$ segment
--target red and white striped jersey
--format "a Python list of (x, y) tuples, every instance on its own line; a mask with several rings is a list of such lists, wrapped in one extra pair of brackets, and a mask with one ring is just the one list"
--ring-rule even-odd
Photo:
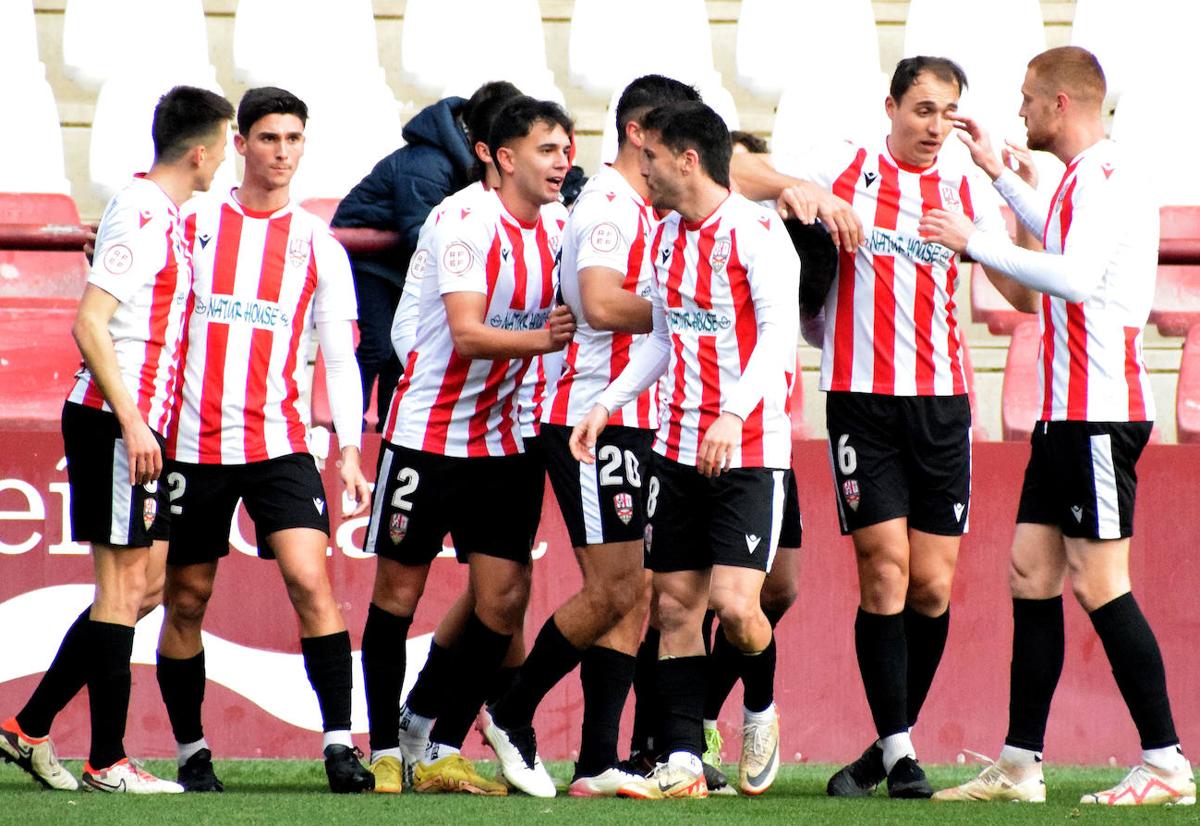
[(357, 304), (347, 255), (321, 219), (292, 203), (272, 213), (242, 207), (232, 192), (224, 197), (195, 198), (184, 206), (184, 223), (195, 272), (189, 330), (181, 357), (183, 383), (178, 403), (177, 428), (168, 442), (168, 457), (184, 462), (206, 464), (245, 464), (308, 451), (306, 439), (311, 414), (306, 401), (310, 374), (308, 359), (316, 322), (356, 320)]
[[(518, 389), (536, 366), (534, 359), (463, 359), (455, 351), (441, 295), (456, 292), (474, 292), (486, 295), (485, 324), (501, 330), (532, 330), (544, 327), (553, 304), (557, 285), (557, 258), (567, 211), (558, 202), (544, 206), (536, 223), (527, 226), (509, 213), (494, 190), (444, 213), (436, 225), (424, 278), (416, 336), (387, 417), (382, 437), (395, 444), (440, 455), (464, 457), (517, 454), (524, 450), (518, 424)], [(539, 397), (530, 395), (530, 422)]]
[[(123, 382), (149, 427), (166, 436), (172, 428), (171, 413), (177, 384), (178, 354), (184, 333), (191, 274), (179, 213), (174, 203), (156, 183), (140, 175), (109, 201), (98, 228), (89, 282), (115, 297), (120, 302), (108, 324)], [(67, 400), (90, 407), (111, 410), (85, 364), (80, 370)]]
[(967, 392), (960, 331), (956, 320), (954, 295), (958, 279), (957, 256), (948, 248), (921, 239), (917, 227), (922, 214), (934, 208), (963, 214), (983, 230), (1005, 229), (994, 191), (977, 174), (944, 152), (930, 168), (914, 168), (894, 159), (885, 143), (878, 149), (843, 144), (834, 151), (796, 163), (777, 158), (781, 171), (814, 181), (853, 205), (866, 230), (866, 239), (853, 255), (840, 252), (840, 268), (825, 303), (825, 326), (820, 377), (821, 390), (864, 392), (896, 396), (961, 395)]
[(1042, 420), (1149, 421), (1155, 418), (1154, 402), (1143, 354), (1143, 334), (1154, 296), (1159, 240), (1159, 211), (1147, 185), (1148, 177), (1112, 142), (1104, 139), (1078, 155), (1068, 166), (1052, 200), (1043, 235), (1046, 252), (1063, 254), (1076, 245), (1091, 245), (1093, 253), (1103, 251), (1106, 271), (1090, 296), (1077, 304), (1043, 293), (1040, 316), (1042, 336), (1040, 381), (1043, 393)]
[(799, 324), (798, 296), (800, 261), (777, 214), (732, 193), (706, 218), (691, 224), (673, 212), (661, 222), (651, 249), (656, 275), (651, 297), (655, 315), (654, 331), (620, 376), (597, 400), (611, 410), (625, 403), (662, 374), (662, 417), (653, 448), (658, 454), (683, 464), (695, 465), (702, 438), (719, 415), (728, 411), (743, 419), (742, 442), (734, 449), (730, 467), (764, 467), (784, 469), (791, 465), (791, 434), (788, 406), (794, 371)]
[[(560, 278), (562, 298), (576, 317), (576, 332), (567, 349), (562, 374), (543, 412), (543, 422), (573, 427), (587, 414), (602, 391), (617, 377), (647, 336), (594, 330), (587, 322), (579, 287), (579, 271), (598, 265), (624, 274), (623, 289), (648, 299), (653, 285), (653, 267), (650, 262), (650, 245), (658, 224), (653, 208), (635, 191), (618, 171), (607, 165), (588, 181), (571, 211), (564, 234)], [(654, 429), (659, 426), (656, 388), (649, 388), (634, 401), (611, 413), (609, 424)]]

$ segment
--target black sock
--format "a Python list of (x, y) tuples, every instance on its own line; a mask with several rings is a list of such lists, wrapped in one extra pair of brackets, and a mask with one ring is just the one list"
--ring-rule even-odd
[(184, 659), (171, 658), (157, 652), (157, 679), (176, 743), (195, 743), (203, 737), (202, 718), (201, 712), (205, 691), (206, 676), (204, 651), (202, 649), (196, 656)]
[(944, 652), (948, 632), (950, 616), (949, 608), (937, 617), (929, 617), (907, 607), (903, 611), (908, 662), (907, 673), (907, 721), (910, 728), (915, 724), (925, 701)]
[(1010, 671), (1010, 699), (1008, 732), (1005, 739), (1006, 745), (1038, 752), (1042, 751), (1051, 701), (1063, 668), (1065, 645), (1065, 637), (1062, 596), (1047, 599), (1013, 599), (1013, 650)]
[(717, 626), (711, 650), (708, 656), (707, 677), (704, 718), (710, 720), (717, 719), (725, 702), (741, 674), (741, 653), (729, 642), (724, 633), (723, 626)]
[(866, 695), (879, 739), (907, 730), (906, 688), (907, 656), (903, 614), (884, 615), (868, 613), (859, 607), (855, 624), (855, 644), (858, 663)]
[(583, 653), (580, 669), (584, 706), (580, 751), (575, 770), (576, 776), (594, 776), (615, 765), (618, 760), (617, 751), (621, 715), (635, 674), (635, 657), (608, 648), (593, 646)]
[(716, 613), (712, 608), (708, 608), (705, 613), (702, 625), (702, 634), (705, 652), (706, 655), (710, 655), (713, 651), (714, 641), (714, 627), (716, 623)]
[(779, 609), (774, 609), (762, 608), (763, 612), (772, 628), (775, 629), (790, 607), (790, 604), (787, 608)]
[(1160, 650), (1153, 632), (1132, 593), (1125, 593), (1088, 614), (1105, 650), (1115, 679), (1138, 731), (1143, 749), (1165, 748), (1180, 743), (1174, 725), (1166, 687), (1165, 672)]
[(501, 666), (496, 671), (488, 689), (485, 701), (489, 707), (494, 705), (511, 690), (520, 670), (520, 666)]
[(659, 735), (660, 717), (656, 690), (656, 675), (660, 634), (658, 629), (649, 626), (637, 653), (633, 686), (635, 698), (633, 727), (630, 749), (631, 755), (641, 753), (657, 757), (656, 744)]
[(92, 768), (98, 770), (107, 768), (126, 756), (123, 743), (131, 689), (130, 663), (134, 637), (134, 627), (88, 620), (86, 634), (90, 659), (87, 678), (91, 731), (91, 744), (88, 761)]
[(743, 683), (745, 708), (752, 712), (766, 711), (774, 702), (774, 682), (776, 666), (776, 647), (774, 635), (764, 651), (753, 654), (738, 651), (740, 673)]
[(559, 630), (552, 615), (543, 625), (509, 692), (492, 708), (493, 717), (502, 728), (517, 728), (530, 725), (537, 707), (548, 692), (579, 664), (583, 652), (573, 646)]
[(321, 712), (324, 732), (349, 730), (351, 726), (352, 667), (350, 635), (346, 630), (327, 635), (301, 639), (302, 654), (308, 678), (316, 694)]
[(440, 646), (435, 640), (431, 640), (430, 650), (425, 663), (404, 703), (410, 711), (420, 716), (433, 719), (439, 715), (450, 682), (454, 679), (452, 654), (450, 649)]
[(399, 746), (399, 709), (406, 664), (406, 639), (413, 617), (394, 615), (371, 602), (363, 633), (361, 655), (369, 728), (369, 742), (372, 753)]
[(495, 670), (499, 668), (508, 650), (512, 636), (489, 629), (473, 612), (468, 619), (461, 636), (454, 647), (452, 666), (454, 678), (447, 684), (444, 704), (430, 734), (430, 741), (457, 748), (461, 747), (482, 704)]
[(28, 736), (38, 738), (47, 736), (56, 716), (86, 684), (87, 676), (88, 651), (86, 630), (91, 606), (88, 605), (67, 631), (52, 662), (23, 708), (16, 716), (19, 727)]
[(705, 688), (706, 657), (701, 656), (659, 659), (657, 670), (657, 695), (662, 714), (661, 724), (662, 742), (655, 745), (663, 756), (680, 751), (700, 756), (704, 750), (702, 724)]

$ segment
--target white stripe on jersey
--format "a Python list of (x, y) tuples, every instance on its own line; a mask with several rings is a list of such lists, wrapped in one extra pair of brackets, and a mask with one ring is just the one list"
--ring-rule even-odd
[(183, 360), (184, 381), (178, 404), (179, 425), (168, 444), (168, 456), (189, 463), (244, 464), (307, 451), (308, 407), (306, 401), (309, 376), (307, 362), (316, 321), (352, 321), (358, 313), (348, 259), (322, 220), (291, 203), (271, 214), (245, 209), (231, 193), (222, 198), (196, 198), (185, 207), (185, 221), (195, 269), (193, 310)]
[(522, 330), (543, 328), (554, 300), (557, 283), (557, 258), (566, 212), (558, 203), (545, 205), (535, 226), (523, 226), (506, 211), (496, 193), (488, 191), (472, 202), (446, 211), (433, 229), (432, 269), (427, 269), (421, 293), (418, 325), (413, 347), (390, 408), (383, 434), (386, 441), (431, 453), (454, 456), (512, 455), (523, 451), (518, 430), (518, 387), (537, 366), (533, 359), (513, 360), (463, 359), (455, 352), (441, 295), (457, 291), (477, 292), (486, 296), (484, 323), (499, 329)]
[[(106, 327), (112, 339), (122, 381), (149, 427), (165, 436), (171, 429), (170, 417), (176, 385), (177, 358), (183, 332), (191, 273), (178, 212), (173, 202), (154, 181), (139, 176), (110, 199), (100, 222), (88, 282), (113, 295), (120, 303)], [(111, 410), (85, 364), (78, 373), (67, 400), (92, 408)]]
[[(588, 181), (572, 209), (564, 234), (560, 282), (563, 299), (576, 316), (576, 332), (567, 352), (563, 373), (552, 397), (547, 400), (542, 416), (544, 422), (573, 427), (587, 414), (602, 391), (618, 374), (648, 336), (597, 331), (588, 324), (580, 293), (579, 270), (598, 265), (624, 274), (623, 289), (648, 298), (654, 279), (649, 250), (658, 223), (653, 210), (614, 167), (605, 165)], [(628, 405), (612, 412), (608, 424), (653, 429), (658, 427), (657, 395), (652, 387)]]

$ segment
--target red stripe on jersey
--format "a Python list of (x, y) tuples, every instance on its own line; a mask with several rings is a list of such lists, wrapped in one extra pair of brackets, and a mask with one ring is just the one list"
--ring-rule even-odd
[(1070, 228), (1073, 216), (1073, 206), (1072, 197), (1077, 184), (1078, 179), (1073, 179), (1064, 193), (1060, 213), (1060, 252), (1065, 252), (1066, 241)]
[(712, 309), (712, 276), (711, 255), (715, 240), (715, 236), (720, 223), (719, 219), (707, 227), (701, 229), (697, 241), (697, 279), (694, 300), (700, 309)]
[(1053, 366), (1055, 351), (1055, 341), (1054, 324), (1052, 312), (1053, 308), (1049, 295), (1042, 294), (1042, 305), (1043, 333), (1042, 338), (1043, 380), (1044, 390), (1042, 420), (1049, 420), (1052, 413), (1053, 389)]
[(101, 410), (106, 402), (93, 377), (88, 382), (82, 402), (83, 405), (89, 407)]
[(411, 350), (401, 377), (398, 381), (390, 403), (386, 426), (383, 431), (386, 439), (390, 440), (394, 433), (397, 417), (399, 404), (410, 386), (410, 379), (419, 354), (416, 350)]
[[(224, 366), (230, 328), (225, 323), (211, 323), (207, 327), (204, 382), (200, 393), (198, 454), (200, 463), (219, 463), (221, 459), (222, 402), (224, 390)], [(228, 205), (221, 208), (213, 273), (212, 295), (233, 295), (243, 221), (243, 215)], [(222, 369), (213, 369), (212, 365), (220, 365)]]
[[(918, 395), (932, 395), (935, 391), (935, 374), (934, 349), (932, 337), (936, 287), (931, 264), (917, 263), (915, 267), (915, 292), (913, 313), (915, 341), (915, 382)], [(940, 177), (935, 171), (920, 178), (920, 186), (922, 197), (922, 214), (934, 209), (943, 207), (939, 190)]]
[[(875, 279), (873, 333), (874, 349), (873, 392), (890, 395), (895, 393), (895, 324), (896, 302), (894, 289), (895, 273), (895, 257), (891, 255), (881, 255), (877, 253), (873, 257)], [(895, 230), (897, 226), (900, 195), (898, 170), (889, 163), (881, 162), (879, 166), (880, 180), (874, 226), (881, 229)]]
[(1068, 180), (1076, 168), (1078, 161), (1076, 161), (1067, 166), (1050, 202), (1051, 206), (1050, 212), (1048, 213), (1043, 231), (1043, 240), (1047, 240), (1049, 233), (1050, 223), (1053, 217), (1054, 206), (1058, 203), (1059, 196)]
[[(739, 353), (740, 370), (744, 372), (757, 343), (757, 320), (746, 268), (739, 258), (736, 232), (731, 232), (731, 249), (727, 272), (735, 313), (735, 327)], [(764, 403), (760, 400), (744, 422), (742, 432), (742, 466), (757, 466), (763, 463)]]
[[(264, 461), (269, 458), (265, 436), (266, 401), (268, 393), (267, 375), (270, 362), (274, 335), (272, 330), (257, 328), (251, 333), (249, 359), (244, 396), (244, 450), (247, 462)], [(289, 237), (292, 213), (268, 221), (257, 294), (259, 301), (279, 302)], [(294, 326), (300, 326), (304, 319), (294, 315)]]
[[(516, 418), (513, 414), (513, 408), (518, 400), (520, 389), (530, 362), (526, 360), (525, 364), (519, 369), (515, 377), (515, 391), (509, 394), (501, 408), (499, 430), (503, 455), (510, 455), (521, 452), (513, 432), (513, 426)], [(482, 455), (487, 455), (485, 447)]]
[[(851, 388), (854, 354), (854, 297), (856, 274), (855, 262), (856, 252), (839, 251), (839, 270), (837, 290), (836, 316), (834, 320), (834, 348), (831, 387), (833, 391), (847, 391)], [(858, 179), (868, 154), (865, 149), (859, 149), (853, 161), (834, 183), (832, 189), (834, 195), (849, 203), (853, 204)]]
[(1069, 370), (1067, 408), (1067, 419), (1072, 420), (1087, 420), (1088, 378), (1087, 335), (1086, 322), (1083, 304), (1067, 303), (1066, 307), (1067, 319), (1067, 341), (1069, 360)]
[[(673, 377), (673, 386), (666, 444), (666, 457), (674, 460), (678, 460), (682, 429), (683, 405), (686, 395), (685, 367), (682, 341), (677, 334), (671, 334), (676, 367)], [(671, 259), (666, 286), (666, 307), (680, 308), (682, 304), (680, 289), (685, 264), (684, 251), (686, 244), (686, 234), (681, 221), (678, 227), (677, 234), (672, 246)], [(662, 228), (660, 228), (660, 240), (662, 236)]]
[(450, 424), (455, 406), (461, 394), (470, 370), (471, 360), (460, 357), (452, 348), (437, 398), (431, 406), (422, 449), (428, 452), (444, 454)]
[[(169, 372), (170, 378), (169, 384), (172, 401), (170, 406), (171, 420), (166, 433), (166, 458), (174, 458), (178, 436), (178, 424), (181, 413), (183, 397), (182, 391), (189, 341), (190, 320), (195, 306), (195, 290), (189, 290), (179, 336), (176, 359)], [(190, 276), (189, 283), (194, 284), (194, 271), (191, 252), (195, 241), (197, 217), (195, 212), (186, 218), (183, 225), (184, 243), (184, 251), (187, 258)]]
[[(954, 298), (958, 259), (955, 255), (947, 269), (946, 292), (947, 300), (945, 308), (947, 324), (947, 349), (955, 394), (962, 394), (967, 392), (964, 362), (960, 356), (961, 348), (959, 333), (957, 328), (956, 305)], [(964, 177), (960, 182), (959, 193), (964, 215), (973, 222), (975, 217), (968, 179)]]
[(468, 422), (468, 456), (488, 456), (486, 438), (489, 428), (488, 419), (493, 407), (499, 399), (499, 390), (507, 374), (511, 362), (506, 359), (494, 360), (477, 398), (474, 412)]
[[(571, 341), (567, 347), (562, 374), (559, 379), (551, 415), (552, 421), (565, 423), (570, 403), (570, 395), (577, 372), (576, 364), (580, 347), (577, 342)], [(613, 424), (619, 423), (614, 420)]]
[[(515, 284), (509, 308), (523, 310), (526, 304), (526, 297), (528, 273), (525, 261), (523, 239), (520, 229), (505, 222), (501, 222), (508, 237), (511, 249), (510, 254), (513, 258), (513, 267)], [(492, 282), (489, 278), (489, 289)]]
[(1145, 421), (1147, 417), (1145, 401), (1143, 394), (1141, 379), (1141, 367), (1137, 349), (1137, 343), (1142, 331), (1140, 327), (1124, 327), (1125, 349), (1125, 373), (1129, 396), (1128, 417), (1130, 421)]
[(485, 306), (489, 304), (498, 279), (501, 263), (501, 242), (498, 232), (493, 238), (486, 259), (485, 272), (487, 289)]
[[(549, 238), (542, 220), (539, 215), (535, 236), (541, 264), (541, 294), (538, 306), (543, 309), (551, 306), (554, 296), (554, 286), (553, 282), (555, 266), (555, 256), (550, 249)], [(544, 371), (541, 375), (544, 381)]]
[(171, 226), (166, 229), (167, 258), (165, 267), (156, 275), (153, 287), (144, 359), (140, 370), (137, 404), (138, 408), (151, 428), (159, 432), (163, 431), (170, 407), (170, 400), (166, 399), (158, 422), (149, 422), (148, 418), (155, 394), (156, 381), (162, 352), (166, 344), (166, 337), (178, 274), (178, 263), (175, 257)]
[(302, 453), (308, 452), (306, 441), (306, 429), (297, 409), (296, 404), (300, 396), (299, 386), (295, 379), (295, 373), (300, 341), (305, 329), (308, 309), (316, 290), (318, 275), (316, 259), (315, 255), (310, 257), (305, 283), (293, 312), (292, 336), (288, 346), (288, 353), (283, 370), (285, 393), (281, 406), (287, 429), (287, 437), (293, 452)]
[[(720, 414), (721, 400), (721, 377), (715, 335), (705, 336), (701, 334), (698, 344), (698, 362), (700, 370), (700, 383), (701, 395), (695, 448), (698, 454), (707, 430)], [(712, 290), (713, 272), (711, 262), (711, 254), (720, 219), (700, 230), (697, 245), (696, 283), (694, 301), (701, 310), (712, 310)]]
[(964, 177), (960, 180), (959, 196), (962, 206), (963, 214), (970, 220), (974, 221), (975, 217), (968, 179)]

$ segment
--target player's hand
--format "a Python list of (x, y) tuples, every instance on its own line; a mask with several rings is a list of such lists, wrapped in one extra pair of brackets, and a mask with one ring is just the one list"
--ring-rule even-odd
[(95, 227), (88, 225), (83, 226), (87, 231), (82, 250), (90, 266), (92, 265), (95, 248), (96, 232)]
[(121, 423), (122, 438), (125, 443), (130, 473), (130, 485), (142, 485), (157, 480), (161, 473), (163, 465), (162, 453), (157, 440), (148, 425), (139, 417), (131, 417), (130, 421)]
[(1001, 151), (1001, 158), (1004, 165), (1015, 171), (1018, 176), (1032, 188), (1036, 188), (1038, 183), (1038, 172), (1033, 160), (1032, 153), (1027, 147), (1018, 145), (1006, 140), (1005, 145)]
[(969, 151), (974, 162), (978, 166), (994, 181), (1003, 171), (1003, 167), (997, 157), (988, 134), (973, 118), (958, 116), (953, 121), (958, 130), (956, 134)]
[(371, 489), (361, 470), (359, 449), (351, 445), (342, 449), (341, 457), (338, 463), (339, 474), (342, 481), (346, 498), (354, 503), (353, 511), (344, 513), (342, 517), (356, 517), (368, 511), (371, 501)]
[(595, 460), (594, 450), (597, 439), (606, 426), (610, 415), (608, 410), (600, 404), (595, 404), (582, 421), (575, 426), (569, 440), (569, 448), (573, 457), (578, 461), (585, 464), (594, 464)]
[(919, 223), (919, 233), (925, 240), (940, 244), (960, 254), (965, 251), (969, 238), (976, 230), (974, 224), (964, 216), (935, 208), (924, 214)]
[(568, 306), (560, 304), (552, 309), (547, 320), (547, 331), (549, 339), (549, 346), (546, 352), (555, 352), (562, 349), (572, 340), (576, 327), (575, 317)]
[(697, 468), (702, 476), (715, 477), (730, 469), (734, 448), (741, 443), (743, 420), (732, 413), (722, 413), (707, 430), (701, 442), (697, 460)]
[(828, 230), (835, 245), (847, 252), (853, 252), (862, 242), (864, 235), (861, 220), (849, 203), (818, 186), (809, 182), (803, 182), (787, 188), (781, 193), (777, 203), (777, 210), (783, 218), (794, 217), (806, 224), (812, 223), (818, 217)]

